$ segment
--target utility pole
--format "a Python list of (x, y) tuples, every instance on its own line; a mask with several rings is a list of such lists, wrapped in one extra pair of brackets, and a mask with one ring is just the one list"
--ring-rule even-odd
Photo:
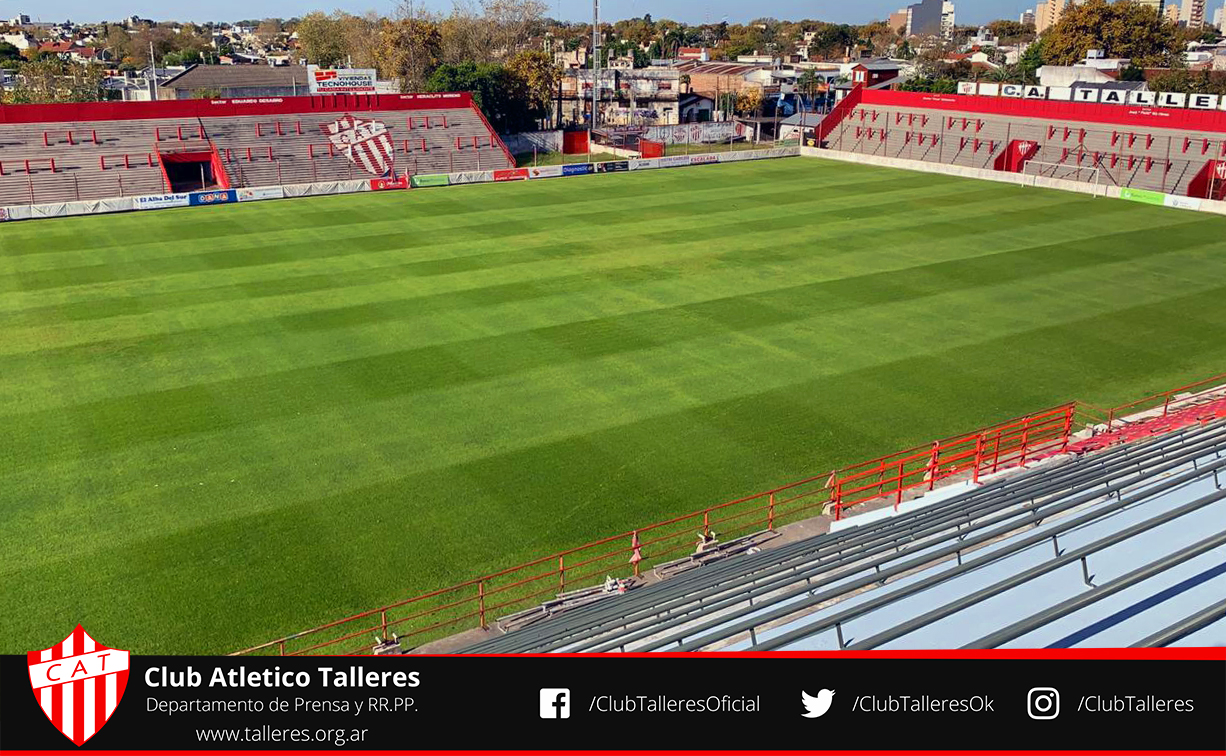
[(149, 47), (150, 84), (150, 94), (151, 100), (158, 100), (157, 88), (156, 65), (153, 42), (154, 41), (150, 40)]
[(599, 14), (599, 0), (593, 0), (592, 61), (593, 85), (592, 113), (590, 121), (589, 144), (591, 144), (597, 124), (600, 94), (601, 36)]

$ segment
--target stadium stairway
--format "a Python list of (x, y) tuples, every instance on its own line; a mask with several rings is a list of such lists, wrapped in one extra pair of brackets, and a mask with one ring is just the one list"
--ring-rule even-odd
[(726, 559), (471, 646), (463, 653), (574, 652), (1107, 646), (1188, 644), (1221, 645), (1226, 639), (1226, 573), (1226, 421), (1217, 421), (1091, 454), (1052, 458), (1028, 471), (1003, 475), (981, 485), (957, 484), (936, 490), (894, 517), (846, 521), (843, 529), (748, 555)]

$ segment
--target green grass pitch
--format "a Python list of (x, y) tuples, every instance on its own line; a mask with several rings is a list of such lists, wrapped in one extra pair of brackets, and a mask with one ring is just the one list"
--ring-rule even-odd
[(757, 490), (1074, 398), (1110, 405), (1211, 375), (1226, 364), (1226, 218), (1086, 196), (811, 159), (792, 159), (670, 170), (0, 225), (0, 652), (46, 648), (81, 621), (99, 642), (143, 653), (225, 652)]

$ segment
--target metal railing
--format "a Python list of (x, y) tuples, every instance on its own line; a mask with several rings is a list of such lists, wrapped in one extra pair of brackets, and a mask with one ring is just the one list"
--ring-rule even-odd
[[(1154, 394), (1135, 401), (1106, 410), (1106, 420), (1107, 428), (1112, 429), (1122, 416), (1139, 413), (1162, 406), (1161, 417), (1166, 417), (1170, 412), (1183, 406), (1188, 400), (1194, 400), (1198, 390), (1226, 384), (1226, 372), (1209, 378), (1166, 391)], [(1179, 398), (1179, 394), (1190, 394), (1190, 396)]]
[(938, 481), (960, 473), (969, 473), (972, 479), (1063, 450), (1068, 444), (1075, 419), (1082, 413), (1074, 402), (1043, 411), (791, 483), (632, 530), (458, 584), (390, 604), (237, 652), (236, 655), (255, 654), (303, 655), (368, 653), (378, 639), (396, 635), (411, 647), (474, 628), (489, 628), (498, 618), (553, 598), (559, 593), (598, 582), (606, 576), (640, 575), (645, 568), (692, 553), (697, 536), (716, 534), (722, 539), (773, 529), (785, 523), (825, 513), (840, 518), (847, 509), (888, 496), (897, 508), (906, 492), (924, 486), (931, 490)]

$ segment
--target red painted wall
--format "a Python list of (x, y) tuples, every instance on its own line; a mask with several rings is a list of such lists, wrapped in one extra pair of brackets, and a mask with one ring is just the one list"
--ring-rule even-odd
[(959, 111), (1001, 116), (1038, 118), (1056, 121), (1073, 121), (1208, 132), (1226, 132), (1226, 111), (1110, 105), (1001, 97), (934, 94), (880, 90), (863, 90), (861, 105), (880, 105), (896, 107)]
[(586, 153), (588, 150), (588, 131), (568, 131), (563, 133), (563, 154), (575, 154)]
[(333, 95), (294, 97), (253, 98), (222, 100), (183, 100), (148, 102), (112, 102), (35, 105), (0, 105), (0, 123), (23, 123), (101, 121), (169, 118), (195, 118), (347, 112), (363, 112), (381, 110), (400, 110), (466, 108), (471, 105), (470, 93), (455, 93), (384, 95)]

